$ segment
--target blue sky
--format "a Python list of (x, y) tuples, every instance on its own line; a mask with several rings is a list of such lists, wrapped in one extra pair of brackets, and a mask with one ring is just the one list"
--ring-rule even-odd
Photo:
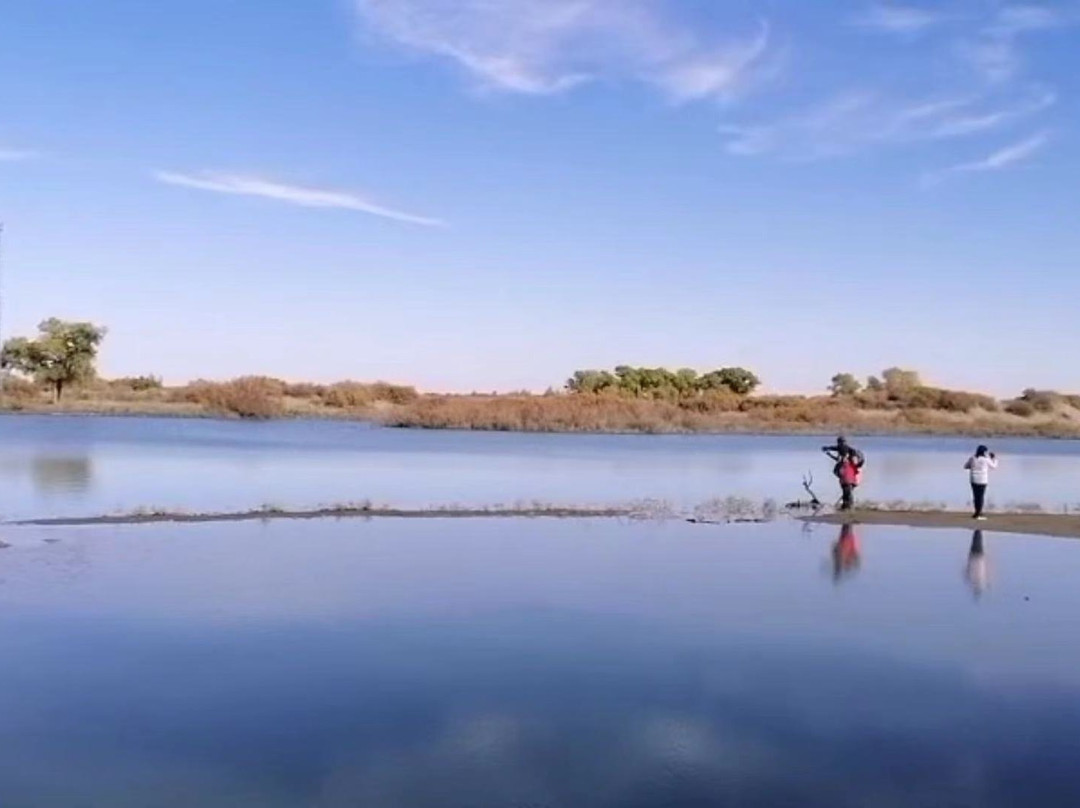
[(867, 374), (895, 364), (918, 368), (931, 382), (1007, 394), (1028, 386), (1080, 389), (1071, 348), (1080, 342), (1079, 182), (1080, 2), (1030, 4), (969, 0), (901, 4), (840, 0), (309, 0), (6, 1), (0, 31), (0, 216), (6, 223), (2, 331), (27, 334), (47, 315), (93, 320), (111, 328), (101, 367), (107, 375), (157, 373), (172, 381), (263, 373), (293, 379), (389, 379), (432, 389), (539, 389), (558, 384), (574, 369), (627, 363), (708, 368), (738, 363), (756, 369), (771, 390), (816, 391), (838, 370)]

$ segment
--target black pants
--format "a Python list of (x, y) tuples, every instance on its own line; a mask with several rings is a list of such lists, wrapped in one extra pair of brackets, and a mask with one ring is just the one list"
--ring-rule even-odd
[(971, 486), (973, 495), (974, 507), (974, 517), (982, 516), (985, 504), (985, 500), (987, 488), (987, 484), (972, 483)]
[(852, 510), (854, 503), (854, 491), (856, 486), (849, 484), (841, 483), (842, 499), (841, 506), (841, 510)]

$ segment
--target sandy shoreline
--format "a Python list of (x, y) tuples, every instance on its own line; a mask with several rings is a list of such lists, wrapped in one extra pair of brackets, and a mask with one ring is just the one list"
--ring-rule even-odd
[(876, 511), (854, 511), (850, 513), (803, 517), (802, 521), (815, 524), (841, 525), (846, 523), (864, 525), (896, 526), (929, 529), (953, 529), (980, 530), (991, 532), (1066, 538), (1080, 538), (1080, 515), (1068, 514), (1022, 514), (1018, 513), (988, 514), (985, 521), (974, 521), (969, 513), (947, 512), (942, 511), (930, 512)]
[(326, 519), (491, 519), (495, 518), (604, 519), (632, 517), (636, 511), (628, 508), (582, 508), (550, 507), (500, 508), (457, 508), (453, 507), (416, 509), (392, 508), (327, 508), (308, 510), (260, 509), (238, 512), (201, 513), (164, 512), (31, 519), (6, 522), (8, 526), (59, 527), (143, 525), (171, 523), (195, 524), (282, 520), (300, 521)]
[(791, 519), (805, 523), (838, 526), (844, 524), (891, 526), (925, 529), (981, 530), (991, 532), (1064, 538), (1080, 538), (1080, 514), (1016, 513), (990, 514), (985, 521), (977, 522), (967, 513), (940, 511), (899, 511), (877, 510), (856, 511), (845, 514), (833, 513), (815, 516), (780, 516), (776, 518), (736, 518), (731, 515), (714, 520), (695, 518), (681, 518), (671, 511), (650, 511), (640, 506), (605, 507), (541, 506), (475, 508), (451, 506), (422, 508), (372, 507), (333, 507), (305, 510), (265, 508), (234, 512), (195, 513), (163, 511), (77, 517), (58, 517), (8, 521), (7, 526), (47, 527), (137, 526), (172, 523), (185, 524), (233, 523), (257, 521), (305, 521), (329, 519), (676, 519), (693, 523), (719, 525), (746, 523), (769, 523)]

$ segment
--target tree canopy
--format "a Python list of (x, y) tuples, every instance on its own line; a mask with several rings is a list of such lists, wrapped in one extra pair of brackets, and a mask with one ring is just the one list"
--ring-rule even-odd
[(857, 395), (862, 390), (862, 385), (854, 375), (849, 373), (839, 373), (832, 378), (828, 388), (832, 395), (836, 397)]
[(916, 371), (893, 367), (883, 371), (882, 376), (886, 392), (892, 396), (904, 394), (923, 386), (920, 376)]
[(571, 393), (594, 394), (609, 392), (640, 398), (686, 398), (709, 392), (725, 392), (741, 395), (749, 395), (761, 384), (759, 378), (751, 371), (738, 367), (721, 368), (701, 375), (695, 369), (685, 368), (674, 371), (664, 368), (617, 366), (614, 371), (600, 370), (578, 370), (567, 382), (566, 387)]
[(31, 377), (40, 384), (48, 385), (53, 389), (56, 400), (59, 401), (66, 386), (93, 379), (96, 374), (95, 365), (98, 349), (106, 334), (106, 329), (87, 322), (67, 322), (53, 317), (39, 324), (37, 339), (18, 337), (6, 341), (0, 353), (0, 366)]

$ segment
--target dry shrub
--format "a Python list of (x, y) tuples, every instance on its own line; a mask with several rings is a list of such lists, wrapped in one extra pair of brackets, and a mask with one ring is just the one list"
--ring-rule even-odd
[(417, 390), (411, 386), (390, 384), (383, 382), (375, 382), (371, 387), (371, 391), (375, 400), (388, 402), (394, 404), (408, 404), (418, 400), (420, 396)]
[(322, 397), (327, 389), (325, 385), (301, 382), (303, 383), (286, 383), (284, 390), (284, 395), (293, 398), (305, 399), (318, 398)]
[(347, 381), (333, 384), (324, 390), (321, 396), (322, 401), (326, 406), (343, 409), (365, 408), (374, 402), (374, 397), (369, 386), (361, 383)]
[(386, 402), (397, 405), (403, 405), (413, 403), (419, 399), (419, 394), (414, 387), (377, 382), (368, 384), (351, 381), (343, 381), (326, 388), (321, 397), (326, 406), (343, 409), (354, 409), (367, 407), (377, 402)]
[(272, 395), (278, 397), (284, 397), (289, 386), (287, 382), (274, 377), (258, 376), (246, 376), (232, 381), (242, 381), (256, 384), (262, 387), (268, 395)]
[(1025, 418), (1034, 416), (1036, 413), (1036, 407), (1030, 402), (1023, 399), (1016, 399), (1007, 403), (1004, 410), (1009, 414)]
[(199, 379), (191, 382), (185, 386), (170, 390), (167, 397), (170, 401), (178, 403), (190, 403), (206, 405), (214, 398), (216, 389), (221, 383)]
[(412, 405), (398, 409), (387, 421), (392, 426), (428, 428), (455, 428), (500, 431), (596, 431), (661, 432), (692, 428), (692, 415), (667, 402), (591, 396), (526, 397), (434, 396), (417, 399)]
[(1044, 390), (1026, 389), (1021, 396), (1021, 400), (1030, 404), (1035, 411), (1043, 413), (1049, 413), (1053, 412), (1066, 403), (1065, 397), (1056, 391)]
[(987, 395), (923, 386), (913, 388), (893, 397), (896, 402), (905, 410), (935, 410), (947, 412), (966, 413), (979, 409), (993, 412), (998, 410), (998, 402)]
[(739, 411), (745, 398), (730, 392), (720, 391), (710, 391), (694, 397), (681, 399), (678, 404), (681, 409), (694, 413), (729, 413)]
[(388, 425), (402, 427), (471, 429), (509, 431), (585, 431), (654, 433), (708, 431), (728, 431), (732, 429), (781, 429), (793, 425), (806, 427), (844, 425), (850, 421), (843, 411), (795, 398), (798, 404), (763, 409), (750, 415), (738, 411), (738, 405), (720, 397), (710, 405), (697, 399), (689, 399), (676, 403), (663, 400), (636, 399), (617, 395), (575, 395), (549, 397), (471, 396), (432, 396), (419, 399), (412, 405), (399, 408), (388, 417)]
[(41, 397), (42, 391), (38, 385), (28, 380), (15, 376), (11, 376), (5, 375), (2, 381), (2, 388), (4, 396), (21, 402), (29, 402)]
[(167, 397), (162, 381), (159, 377), (151, 376), (140, 376), (136, 377), (125, 377), (109, 380), (97, 380), (87, 387), (81, 397), (85, 400), (105, 400), (115, 402), (161, 401)]
[(883, 391), (865, 390), (852, 397), (852, 399), (858, 408), (865, 410), (892, 410), (896, 409), (895, 403), (889, 400), (888, 395)]
[(809, 401), (805, 396), (786, 395), (771, 395), (769, 396), (748, 397), (741, 399), (739, 410), (746, 412), (755, 412), (765, 410), (771, 410), (788, 409), (805, 405)]
[(902, 414), (903, 420), (908, 424), (914, 427), (925, 428), (929, 428), (938, 422), (937, 416), (931, 411), (924, 409), (906, 409)]
[(285, 387), (282, 381), (265, 377), (248, 376), (221, 383), (197, 380), (180, 391), (186, 401), (202, 405), (211, 412), (234, 415), (244, 418), (259, 419), (272, 418), (284, 414), (283, 394)]
[(153, 390), (159, 390), (163, 388), (163, 380), (159, 377), (148, 375), (143, 376), (129, 377), (123, 377), (110, 380), (105, 383), (106, 388), (113, 392), (123, 391), (142, 392)]
[(951, 390), (938, 390), (936, 408), (943, 411), (968, 413), (974, 410), (984, 410), (988, 412), (995, 412), (999, 410), (999, 404), (994, 398), (985, 395), (967, 392)]
[(386, 420), (389, 425), (398, 427), (471, 429), (508, 431), (627, 432), (657, 433), (750, 430), (782, 431), (790, 428), (813, 429), (855, 428), (861, 424), (859, 411), (824, 398), (786, 397), (776, 398), (750, 413), (738, 411), (743, 399), (722, 397), (714, 399), (692, 398), (676, 402), (633, 398), (617, 395), (570, 394), (557, 396), (428, 396), (393, 411)]

